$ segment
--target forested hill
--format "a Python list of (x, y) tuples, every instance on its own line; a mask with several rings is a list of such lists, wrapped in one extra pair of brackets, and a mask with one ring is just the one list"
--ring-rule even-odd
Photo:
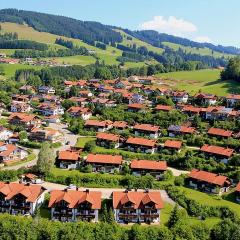
[(4, 9), (0, 11), (0, 22), (10, 22), (22, 24), (25, 23), (32, 27), (36, 30), (42, 32), (46, 32), (54, 34), (83, 40), (83, 41), (92, 45), (95, 41), (99, 41), (107, 44), (111, 43), (122, 42), (122, 36), (118, 32), (114, 31), (109, 27), (100, 23), (96, 22), (86, 21), (82, 21), (74, 19), (67, 17), (48, 14), (14, 9)]
[(163, 33), (159, 33), (156, 31), (150, 30), (136, 31), (132, 31), (125, 29), (124, 31), (129, 34), (156, 47), (160, 47), (160, 48), (164, 47), (164, 42), (168, 42), (181, 45), (186, 47), (199, 48), (208, 48), (212, 50), (212, 51), (216, 51), (222, 53), (228, 54), (239, 55), (240, 53), (240, 49), (235, 47), (230, 46), (214, 45), (210, 43), (201, 43), (192, 41), (188, 39), (174, 36)]

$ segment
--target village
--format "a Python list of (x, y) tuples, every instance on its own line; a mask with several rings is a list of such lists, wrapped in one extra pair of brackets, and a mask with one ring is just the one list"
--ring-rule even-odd
[[(136, 177), (151, 176), (156, 181), (163, 181), (168, 172), (176, 177), (185, 172), (184, 186), (209, 194), (224, 195), (230, 191), (235, 193), (235, 202), (240, 202), (240, 185), (236, 178), (216, 172), (216, 169), (226, 169), (226, 165), (232, 164), (239, 156), (240, 146), (239, 142), (240, 134), (238, 126), (235, 131), (220, 123), (237, 122), (240, 118), (240, 95), (229, 94), (226, 98), (201, 92), (191, 97), (187, 92), (169, 89), (158, 84), (161, 80), (154, 77), (131, 76), (127, 79), (101, 80), (97, 79), (73, 81), (66, 80), (61, 88), (66, 92), (65, 98), (58, 95), (53, 87), (47, 86), (34, 87), (30, 85), (25, 85), (20, 88), (18, 94), (13, 94), (11, 103), (8, 107), (1, 103), (0, 150), (0, 158), (2, 169), (16, 169), (20, 166), (30, 168), (36, 164), (38, 149), (41, 143), (48, 142), (54, 147), (56, 155), (56, 168), (66, 171), (76, 170), (115, 175), (127, 172)], [(48, 205), (52, 220), (69, 221), (98, 221), (103, 197), (101, 191), (88, 189), (81, 189), (77, 186), (68, 186), (58, 189), (48, 189), (41, 177), (29, 172), (20, 177), (20, 182), (0, 182), (1, 202), (1, 212), (7, 212), (13, 214), (33, 215), (43, 203), (46, 192), (50, 192), (50, 197)], [(159, 223), (161, 211), (164, 207), (164, 200), (159, 189), (133, 189), (129, 188), (110, 192), (110, 197), (115, 221), (119, 223)], [(215, 168), (207, 166), (197, 169), (197, 163), (190, 169), (183, 166), (178, 158), (185, 162), (185, 158), (202, 158), (206, 164), (211, 163)], [(157, 118), (162, 119), (162, 124), (157, 124)], [(34, 147), (36, 155), (29, 159), (33, 152)], [(122, 116), (125, 112), (129, 118)], [(65, 131), (59, 126), (65, 126)], [(213, 169), (212, 173), (206, 169)], [(173, 117), (167, 118), (171, 113)]]

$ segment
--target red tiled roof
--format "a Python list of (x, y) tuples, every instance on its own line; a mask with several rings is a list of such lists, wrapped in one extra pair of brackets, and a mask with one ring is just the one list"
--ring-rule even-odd
[(174, 108), (172, 106), (158, 105), (157, 105), (155, 109), (155, 110), (162, 111), (160, 110), (165, 111), (170, 111)]
[(163, 171), (167, 170), (167, 165), (166, 161), (160, 161), (144, 160), (132, 160), (130, 165), (131, 169), (138, 169), (155, 170), (159, 170)]
[(98, 139), (106, 140), (116, 142), (120, 140), (120, 136), (118, 135), (107, 133), (105, 133), (99, 132), (96, 137)]
[(26, 185), (19, 183), (10, 183), (0, 182), (0, 193), (2, 193), (6, 198), (8, 200), (12, 199), (14, 197), (19, 194), (23, 195), (26, 199), (27, 202), (35, 202), (45, 189), (42, 187), (38, 185)]
[(142, 130), (151, 132), (155, 132), (159, 131), (160, 127), (159, 126), (155, 126), (150, 124), (137, 124), (132, 128), (138, 130)]
[(78, 161), (80, 156), (79, 152), (78, 151), (66, 150), (64, 151), (59, 151), (58, 156), (58, 160), (59, 160), (62, 161), (60, 160), (74, 161)]
[(123, 121), (116, 121), (113, 123), (113, 127), (118, 128), (126, 128), (128, 124), (127, 122)]
[(202, 111), (202, 108), (199, 107), (195, 107), (191, 105), (184, 105), (183, 109), (181, 110), (184, 112), (189, 112), (198, 113)]
[(180, 149), (182, 145), (182, 142), (180, 141), (172, 140), (168, 140), (164, 143), (164, 147), (173, 148)]
[(96, 154), (88, 154), (87, 156), (86, 163), (97, 163), (110, 164), (121, 165), (123, 160), (122, 157), (123, 156), (117, 155), (112, 155)]
[(87, 120), (85, 123), (85, 127), (86, 125), (91, 126), (95, 126), (104, 127), (112, 124), (112, 122), (110, 121), (106, 121), (92, 120)]
[(16, 150), (17, 150), (17, 147), (15, 145), (11, 144), (4, 144), (4, 143), (2, 144), (1, 142), (0, 146), (4, 146), (5, 148), (4, 150), (0, 150), (0, 156), (3, 157), (7, 157)]
[(191, 127), (181, 126), (180, 128), (180, 132), (187, 133), (194, 133), (195, 132), (195, 128)]
[(155, 147), (156, 143), (156, 140), (151, 140), (143, 138), (131, 137), (129, 137), (126, 142), (128, 144), (140, 145), (144, 146)]
[(50, 198), (48, 207), (53, 207), (57, 204), (62, 201), (64, 201), (68, 204), (68, 208), (77, 208), (78, 206), (79, 205), (85, 202), (86, 202), (90, 203), (91, 207), (91, 209), (100, 209), (101, 207), (101, 192), (90, 191), (88, 192), (84, 191), (68, 190), (55, 190), (50, 193)]
[(234, 151), (233, 149), (221, 147), (217, 146), (211, 145), (208, 145), (206, 144), (202, 146), (200, 150), (204, 152), (210, 153), (214, 154), (228, 157), (232, 156), (232, 155)]
[(226, 137), (231, 137), (233, 132), (232, 131), (216, 128), (211, 128), (208, 130), (208, 134), (213, 135), (221, 136)]
[(233, 99), (240, 100), (240, 95), (233, 94), (229, 94), (226, 98), (227, 99)]
[(239, 192), (240, 192), (240, 181), (236, 187), (236, 191)]
[(213, 94), (198, 93), (198, 95), (197, 93), (194, 97), (196, 98), (209, 99), (217, 99), (217, 96)]
[(146, 107), (146, 106), (142, 104), (136, 103), (132, 103), (134, 104), (130, 104), (129, 103), (128, 108), (143, 109)]
[(36, 116), (31, 114), (21, 113), (14, 113), (9, 116), (9, 120), (11, 120), (15, 118), (17, 118), (21, 120), (23, 122), (28, 122), (33, 120)]
[(90, 109), (88, 108), (84, 108), (76, 106), (74, 106), (70, 107), (67, 111), (67, 112), (72, 113), (77, 113), (81, 114), (90, 112)]
[(225, 183), (230, 184), (229, 179), (225, 176), (223, 176), (216, 174), (208, 172), (195, 169), (194, 169), (190, 172), (189, 177), (191, 178), (206, 182), (217, 185), (222, 186), (223, 186)]
[(113, 208), (115, 209), (119, 209), (125, 204), (131, 202), (133, 205), (134, 209), (141, 209), (145, 205), (149, 203), (154, 203), (155, 209), (162, 209), (164, 205), (160, 192), (147, 192), (149, 193), (141, 192), (120, 192), (114, 191), (113, 194)]

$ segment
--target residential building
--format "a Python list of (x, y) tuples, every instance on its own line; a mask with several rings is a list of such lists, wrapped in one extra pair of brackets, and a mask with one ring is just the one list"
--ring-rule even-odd
[(33, 141), (40, 141), (38, 142), (48, 141), (52, 143), (54, 143), (58, 142), (62, 143), (64, 142), (64, 138), (63, 133), (60, 132), (60, 131), (47, 127), (45, 128), (34, 128), (30, 131), (29, 135), (29, 139)]
[(236, 195), (236, 200), (239, 204), (240, 202), (240, 182), (239, 182), (236, 187), (235, 191)]
[(72, 149), (66, 149), (68, 150), (59, 151), (58, 153), (57, 160), (57, 164), (58, 164), (60, 168), (65, 169), (75, 169), (79, 168), (80, 164), (80, 155), (81, 151)]
[(143, 160), (132, 160), (130, 166), (130, 168), (135, 176), (142, 176), (148, 174), (152, 175), (154, 177), (159, 180), (160, 179), (162, 178), (164, 173), (167, 169), (167, 165), (166, 161), (161, 161)]
[(22, 214), (23, 215), (33, 215), (43, 202), (44, 200), (45, 191), (46, 189), (39, 185), (34, 185), (17, 183), (13, 182), (12, 183), (4, 182), (0, 182), (0, 212), (4, 213), (8, 213), (14, 215)]
[(182, 141), (171, 140), (167, 140), (164, 144), (164, 148), (171, 150), (180, 152), (182, 145)]
[(45, 102), (45, 103), (40, 104), (37, 108), (38, 108), (38, 110), (42, 115), (47, 116), (63, 115), (64, 114), (64, 110), (62, 106), (59, 104)]
[(135, 137), (129, 137), (126, 142), (127, 147), (129, 151), (139, 152), (146, 153), (150, 153), (152, 154), (156, 152), (157, 150), (157, 145), (156, 140), (152, 140), (143, 138)]
[(228, 191), (231, 184), (231, 181), (225, 176), (195, 169), (193, 169), (190, 173), (188, 178), (189, 186), (195, 189), (206, 192), (217, 194), (221, 194)]
[(180, 103), (187, 103), (188, 99), (189, 96), (187, 92), (183, 91), (175, 91), (171, 93), (171, 95), (173, 102)]
[(12, 144), (7, 144), (3, 142), (0, 142), (0, 162), (6, 164), (7, 166), (7, 164), (23, 160), (25, 158), (28, 156), (28, 152), (25, 150)]
[(113, 206), (115, 221), (119, 223), (160, 223), (160, 213), (164, 205), (159, 191), (154, 192), (126, 191), (122, 192), (118, 191), (113, 191)]
[(115, 121), (112, 126), (113, 128), (121, 132), (122, 131), (123, 131), (128, 128), (128, 123), (124, 121)]
[(101, 208), (101, 192), (93, 191), (85, 190), (87, 191), (78, 191), (78, 189), (74, 190), (67, 189), (63, 190), (55, 190), (51, 191), (49, 203), (48, 207), (51, 208), (51, 220), (58, 220), (64, 222), (84, 221), (93, 222), (98, 222), (99, 215), (99, 211)]
[(129, 104), (128, 107), (128, 111), (131, 112), (136, 112), (134, 113), (140, 112), (144, 112), (146, 110), (146, 106), (142, 104), (136, 103), (132, 103), (134, 104)]
[(30, 130), (35, 127), (39, 127), (41, 125), (41, 121), (36, 115), (24, 113), (14, 113), (9, 116), (9, 123), (13, 125), (16, 125), (24, 127), (26, 130)]
[(85, 128), (86, 128), (92, 131), (103, 132), (110, 130), (112, 127), (112, 123), (113, 125), (112, 121), (106, 120), (107, 121), (91, 120), (86, 120), (85, 124)]
[(172, 106), (161, 105), (157, 105), (155, 108), (156, 113), (157, 112), (161, 111), (168, 112), (174, 109), (173, 108)]
[(84, 120), (87, 120), (91, 118), (92, 117), (92, 113), (90, 109), (88, 108), (79, 107), (75, 106), (70, 107), (67, 111), (70, 115), (70, 116), (75, 117), (80, 117)]
[(96, 137), (97, 139), (96, 144), (97, 142), (97, 145), (108, 148), (118, 148), (120, 145), (122, 141), (120, 140), (122, 140), (120, 136), (115, 134), (100, 132), (99, 132)]
[(227, 107), (235, 107), (239, 102), (240, 104), (240, 95), (233, 94), (229, 94), (226, 98), (227, 103)]
[(217, 96), (213, 94), (211, 94), (199, 93), (194, 96), (194, 98), (200, 103), (198, 104), (205, 105), (215, 105), (217, 102)]
[(53, 87), (45, 86), (41, 86), (38, 88), (38, 92), (44, 94), (55, 94), (55, 89)]
[(224, 163), (227, 163), (230, 157), (233, 155), (234, 151), (234, 150), (230, 148), (227, 148), (211, 145), (206, 144), (202, 146), (200, 150), (201, 151), (205, 153), (205, 156), (210, 157), (212, 157)]
[(232, 136), (233, 132), (233, 131), (226, 130), (217, 128), (213, 128), (213, 127), (209, 129), (207, 133), (209, 133), (207, 134), (215, 137), (228, 138)]
[(171, 125), (170, 127), (169, 125), (168, 132), (170, 137), (176, 137), (174, 136), (179, 135), (192, 134), (196, 132), (196, 129), (192, 127), (182, 126), (175, 125)]
[(119, 172), (121, 165), (123, 161), (122, 156), (118, 155), (114, 155), (96, 154), (88, 154), (85, 162), (87, 165), (91, 165), (94, 172), (99, 172), (110, 173)]
[(10, 130), (2, 126), (0, 126), (0, 141), (7, 141), (9, 138), (10, 137), (13, 135), (13, 131)]
[(159, 137), (160, 133), (160, 128), (159, 126), (155, 126), (150, 124), (135, 124), (137, 125), (133, 126), (134, 134), (137, 136), (143, 136), (151, 138), (153, 138), (157, 139)]
[(24, 102), (16, 101), (12, 101), (11, 106), (11, 107), (10, 111), (13, 112), (18, 112), (27, 113), (31, 111), (32, 109), (28, 103)]

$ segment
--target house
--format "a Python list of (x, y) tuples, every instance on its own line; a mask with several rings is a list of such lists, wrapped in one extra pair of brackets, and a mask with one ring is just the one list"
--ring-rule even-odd
[(11, 107), (10, 111), (13, 112), (18, 112), (27, 113), (31, 111), (32, 109), (28, 103), (24, 102), (16, 101), (12, 101), (11, 106)]
[(183, 91), (175, 91), (171, 93), (171, 95), (173, 102), (180, 103), (187, 103), (188, 99), (189, 96), (187, 92)]
[(203, 110), (204, 109), (200, 107), (196, 107), (191, 105), (184, 105), (181, 110), (181, 111), (191, 117), (197, 115), (201, 115), (201, 114)]
[(157, 151), (157, 147), (156, 140), (151, 140), (143, 138), (135, 137), (129, 137), (126, 142), (127, 147), (129, 151), (139, 152), (146, 153), (150, 153), (152, 154), (156, 152)]
[(219, 160), (224, 163), (228, 163), (227, 162), (232, 155), (233, 155), (234, 151), (234, 150), (230, 148), (226, 148), (212, 145), (208, 145), (206, 144), (202, 146), (200, 150), (201, 151), (206, 154), (205, 155), (205, 156), (209, 156), (214, 157), (214, 158)]
[(25, 184), (29, 183), (33, 183), (37, 178), (38, 180), (38, 176), (34, 174), (30, 173), (25, 173), (27, 174), (23, 174), (21, 177), (21, 178), (20, 182)]
[(159, 191), (152, 192), (144, 191), (146, 192), (134, 191), (129, 191), (114, 191), (112, 196), (113, 200), (113, 206), (115, 221), (119, 223), (160, 223), (160, 213), (163, 208), (164, 204)]
[(30, 131), (29, 135), (29, 139), (33, 141), (44, 142), (44, 141), (48, 141), (52, 143), (54, 143), (58, 142), (62, 143), (64, 142), (64, 138), (63, 134), (59, 131), (48, 127), (44, 128), (34, 128)]
[(41, 121), (36, 115), (24, 113), (13, 113), (9, 116), (8, 121), (9, 119), (9, 124), (14, 125), (21, 126), (27, 130), (31, 130), (32, 128), (37, 127), (41, 125)]
[(168, 140), (164, 143), (164, 148), (170, 149), (171, 150), (175, 150), (180, 152), (182, 145), (182, 141)]
[(146, 106), (142, 104), (136, 103), (132, 103), (134, 104), (129, 104), (128, 107), (128, 111), (131, 112), (136, 112), (134, 113), (140, 112), (144, 112), (146, 108)]
[(70, 114), (71, 117), (80, 117), (84, 120), (89, 120), (87, 119), (91, 118), (92, 114), (91, 110), (88, 108), (86, 108), (73, 106), (71, 107), (66, 111)]
[(120, 81), (116, 81), (114, 87), (117, 89), (130, 89), (132, 85), (129, 81), (128, 81), (118, 80)]
[(60, 168), (65, 169), (75, 169), (79, 168), (80, 164), (80, 155), (81, 151), (77, 150), (69, 149), (61, 151), (58, 152), (57, 160), (57, 164), (58, 164)]
[(162, 178), (164, 173), (167, 169), (167, 165), (166, 161), (161, 161), (143, 160), (132, 160), (130, 166), (130, 168), (135, 176), (142, 176), (148, 174), (152, 175), (154, 177), (159, 180), (160, 179)]
[(209, 107), (204, 110), (205, 112), (205, 119), (208, 120), (225, 120), (230, 116), (232, 112), (232, 108), (226, 108), (223, 106), (211, 106)]
[(122, 141), (121, 142), (121, 137), (118, 135), (113, 134), (109, 133), (99, 132), (96, 137), (97, 139), (96, 143), (98, 143), (96, 144), (103, 147), (112, 148), (118, 148), (120, 145)]
[(93, 93), (91, 91), (87, 90), (80, 90), (79, 92), (79, 96), (83, 98), (89, 98), (93, 96)]
[(155, 138), (155, 139), (159, 137), (160, 133), (160, 128), (159, 126), (155, 126), (150, 124), (137, 124), (133, 126), (134, 134), (137, 136), (143, 136), (151, 138)]
[(192, 134), (196, 132), (195, 128), (191, 127), (183, 126), (174, 125), (170, 125), (168, 129), (169, 136), (171, 137), (175, 137), (177, 135), (181, 135)]
[(227, 103), (227, 107), (235, 107), (240, 101), (240, 95), (233, 94), (229, 94), (226, 98)]
[(44, 121), (48, 123), (60, 123), (61, 122), (60, 117), (61, 116), (55, 115), (49, 115), (51, 116), (46, 116), (44, 117)]
[(13, 95), (12, 96), (12, 101), (21, 102), (23, 102), (28, 103), (30, 98), (30, 96), (29, 95), (15, 94)]
[(86, 128), (92, 131), (103, 132), (104, 132), (111, 129), (112, 127), (112, 123), (113, 125), (112, 121), (106, 120), (107, 121), (91, 120), (87, 120), (85, 123), (85, 128)]
[(209, 129), (207, 133), (209, 133), (207, 134), (215, 137), (228, 138), (232, 136), (233, 132), (231, 131), (217, 128), (213, 128), (213, 127)]
[(38, 92), (44, 94), (55, 94), (55, 89), (53, 87), (45, 86), (41, 86), (38, 88)]
[(194, 100), (195, 98), (197, 102), (202, 105), (215, 105), (217, 102), (217, 96), (213, 94), (212, 94), (199, 93), (195, 95), (194, 98)]
[(240, 182), (239, 182), (236, 187), (235, 191), (236, 195), (236, 200), (239, 204), (240, 202)]
[(151, 85), (153, 81), (153, 77), (151, 76), (130, 76), (128, 79), (129, 82), (136, 82), (146, 85)]
[(157, 112), (161, 111), (168, 112), (174, 109), (173, 108), (172, 106), (161, 105), (157, 105), (155, 108), (156, 113)]
[(0, 212), (4, 213), (8, 213), (14, 215), (22, 214), (23, 215), (33, 215), (42, 203), (43, 203), (44, 199), (45, 191), (46, 189), (39, 185), (35, 185), (25, 184), (13, 182), (9, 183), (10, 182), (0, 182), (0, 201), (1, 203)]
[(110, 173), (119, 172), (121, 165), (123, 161), (122, 156), (118, 155), (113, 155), (95, 154), (88, 154), (85, 162), (87, 165), (91, 165), (94, 172), (99, 172)]
[(7, 164), (23, 160), (25, 158), (28, 156), (28, 152), (27, 151), (22, 149), (22, 148), (15, 146), (17, 145), (2, 143), (4, 142), (0, 142), (0, 162), (6, 164), (7, 166)]
[(7, 141), (9, 138), (10, 137), (13, 135), (13, 132), (10, 130), (2, 126), (0, 126), (0, 141)]
[(19, 88), (20, 93), (24, 94), (28, 94), (28, 93), (32, 94), (36, 92), (35, 88), (33, 86), (27, 85), (25, 85)]
[(51, 220), (58, 220), (64, 222), (84, 221), (93, 222), (98, 222), (99, 212), (101, 208), (101, 192), (95, 191), (89, 191), (88, 189), (85, 191), (78, 191), (78, 189), (74, 190), (67, 189), (63, 190), (55, 190), (51, 191), (50, 196), (48, 207), (51, 208)]
[(195, 189), (196, 189), (207, 192), (217, 194), (221, 194), (228, 191), (231, 184), (231, 181), (225, 176), (195, 169), (193, 169), (190, 173), (188, 178), (189, 186)]
[(78, 106), (83, 107), (85, 107), (88, 103), (89, 105), (89, 100), (87, 98), (77, 97), (73, 97), (69, 98), (69, 100), (77, 104)]
[(47, 116), (63, 115), (64, 114), (64, 110), (62, 106), (59, 104), (50, 103), (44, 102), (46, 103), (43, 103), (38, 106), (38, 110), (42, 115)]
[(123, 130), (127, 129), (128, 125), (128, 123), (124, 121), (115, 121), (112, 126), (113, 128), (119, 131), (125, 131)]
[(130, 104), (144, 104), (146, 102), (146, 98), (140, 94), (132, 93), (134, 94), (129, 95), (128, 102)]

